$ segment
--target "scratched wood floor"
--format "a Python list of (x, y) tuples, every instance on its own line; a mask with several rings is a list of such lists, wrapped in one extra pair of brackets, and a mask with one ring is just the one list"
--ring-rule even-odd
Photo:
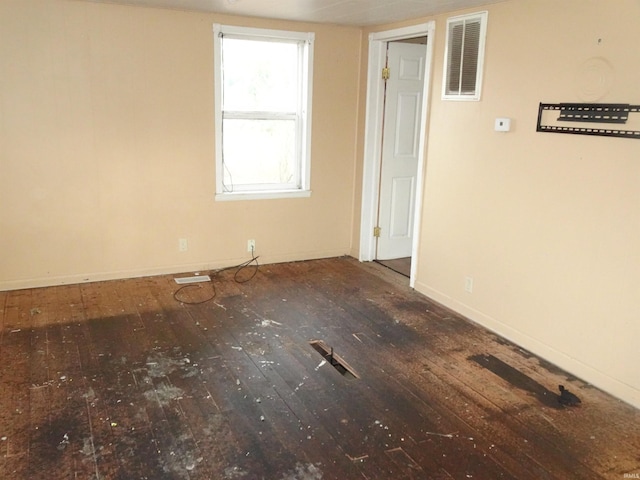
[[(192, 306), (175, 301), (173, 275), (0, 293), (0, 479), (253, 479), (282, 480), (361, 479), (619, 479), (640, 477), (640, 412), (609, 396), (434, 303), (405, 286), (406, 279), (376, 264), (363, 264), (344, 258), (262, 266), (253, 280), (239, 285), (230, 270), (214, 277), (215, 299)], [(341, 376), (308, 342), (323, 339), (360, 377)], [(562, 383), (582, 398), (581, 408), (560, 407), (556, 399), (557, 385)], [(194, 302), (207, 299), (213, 292), (211, 283), (182, 290), (178, 298)]]

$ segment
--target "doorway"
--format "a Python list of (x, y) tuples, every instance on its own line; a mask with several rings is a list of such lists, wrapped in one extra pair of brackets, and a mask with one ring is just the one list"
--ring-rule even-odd
[[(411, 259), (409, 275), (410, 287), (414, 286), (419, 236), (426, 136), (426, 126), (433, 35), (435, 27), (434, 22), (372, 34), (369, 38), (369, 68), (368, 75), (362, 208), (360, 243), (360, 261)], [(387, 65), (389, 58), (390, 78), (388, 82), (383, 78), (382, 71)]]

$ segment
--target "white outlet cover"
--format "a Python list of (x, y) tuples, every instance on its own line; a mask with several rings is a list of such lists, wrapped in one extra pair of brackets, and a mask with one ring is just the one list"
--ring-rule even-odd
[(468, 276), (466, 277), (465, 278), (465, 291), (468, 293), (472, 293), (473, 291), (473, 278)]

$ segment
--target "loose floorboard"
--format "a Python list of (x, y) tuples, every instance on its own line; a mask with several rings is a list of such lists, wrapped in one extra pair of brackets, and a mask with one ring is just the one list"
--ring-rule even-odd
[[(349, 257), (263, 266), (248, 283), (235, 283), (233, 270), (212, 275), (212, 282), (191, 285), (179, 291), (172, 275), (0, 293), (0, 479), (257, 479), (276, 480), (365, 479), (615, 479), (640, 478), (640, 412), (435, 303), (407, 287), (405, 278), (377, 264), (363, 264)], [(581, 407), (564, 407), (556, 401), (560, 383), (583, 399)], [(334, 351), (334, 358), (320, 353), (309, 343), (320, 339)], [(338, 359), (352, 367), (358, 378), (340, 373)]]

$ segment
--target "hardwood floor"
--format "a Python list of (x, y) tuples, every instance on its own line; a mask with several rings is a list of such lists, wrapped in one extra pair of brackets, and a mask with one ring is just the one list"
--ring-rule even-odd
[(410, 277), (411, 271), (411, 257), (404, 257), (396, 259), (388, 260), (376, 260), (376, 262), (406, 277)]
[[(198, 284), (180, 292), (177, 298), (197, 302), (216, 294), (212, 300), (190, 306), (176, 301), (174, 276), (167, 276), (6, 292), (0, 292), (0, 479), (260, 479), (293, 480), (346, 479), (623, 479), (625, 474), (640, 476), (640, 412), (434, 303), (405, 286), (406, 279), (376, 264), (364, 264), (345, 258), (262, 266), (250, 283), (234, 283), (232, 270), (213, 276), (213, 283)], [(556, 401), (560, 383), (583, 399), (580, 408), (563, 407)], [(333, 360), (311, 345), (317, 339), (333, 350)], [(332, 367), (334, 361), (352, 367), (358, 378)]]

